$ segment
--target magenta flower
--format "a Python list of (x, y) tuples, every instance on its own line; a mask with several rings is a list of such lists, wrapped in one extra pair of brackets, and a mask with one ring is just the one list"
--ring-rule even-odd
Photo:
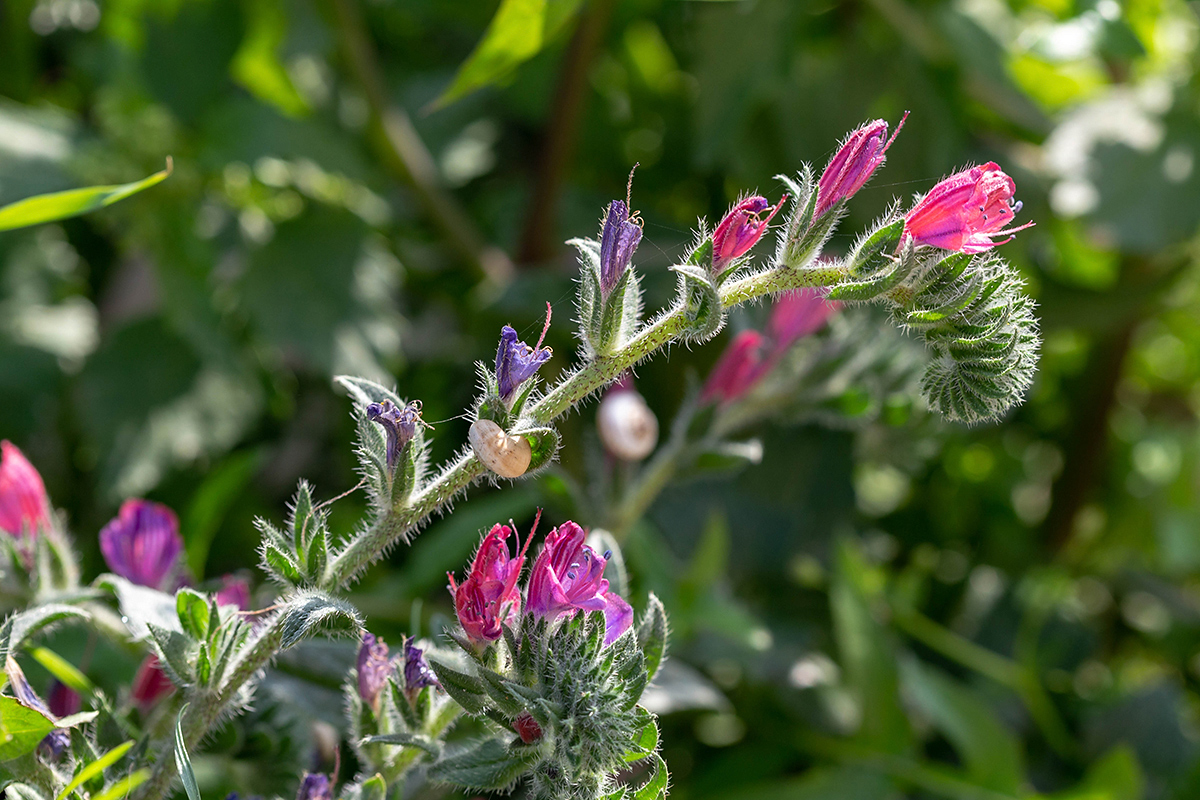
[(360, 698), (369, 706), (373, 708), (377, 707), (379, 697), (396, 663), (396, 658), (389, 658), (388, 647), (384, 641), (367, 632), (363, 636), (356, 663), (357, 685)]
[(507, 526), (496, 524), (484, 538), (477, 552), (467, 577), (462, 584), (456, 584), (452, 573), (448, 574), (450, 591), (454, 597), (457, 616), (468, 638), (476, 644), (484, 644), (501, 638), (503, 624), (515, 624), (521, 610), (521, 596), (517, 585), (529, 540), (519, 555), (515, 557), (510, 556), (506, 540), (514, 532)]
[[(719, 275), (726, 270), (733, 261), (747, 252), (756, 244), (766, 231), (770, 221), (782, 207), (787, 198), (786, 193), (775, 206), (771, 206), (765, 197), (755, 195), (739, 200), (720, 222), (713, 234), (713, 247), (712, 270), (715, 275)], [(769, 212), (765, 219), (760, 219), (760, 215)]]
[(902, 128), (908, 115), (907, 111), (896, 127), (891, 137), (887, 138), (888, 125), (886, 121), (879, 119), (866, 123), (848, 135), (841, 144), (838, 151), (830, 161), (819, 180), (815, 217), (820, 218), (841, 200), (850, 198), (866, 183), (885, 160), (885, 154)]
[(251, 604), (250, 587), (246, 579), (227, 574), (222, 580), (224, 584), (213, 594), (219, 606), (234, 606), (243, 611), (249, 610)]
[(47, 699), (47, 704), (52, 715), (59, 718), (71, 716), (79, 712), (82, 707), (82, 698), (78, 693), (58, 680), (53, 680)]
[(415, 436), (420, 421), (421, 405), (420, 401), (412, 401), (403, 408), (397, 406), (389, 400), (385, 399), (380, 402), (370, 404), (365, 408), (368, 420), (380, 424), (385, 430), (387, 439), (386, 452), (386, 459), (389, 470), (393, 470), (405, 445)]
[(173, 588), (167, 584), (175, 578), (183, 545), (177, 517), (172, 510), (161, 504), (139, 499), (129, 499), (122, 504), (118, 516), (108, 523), (99, 534), (101, 552), (110, 569), (115, 573), (139, 585), (166, 590)]
[[(994, 161), (983, 165), (965, 169), (941, 181), (905, 215), (905, 232), (918, 243), (964, 253), (980, 253), (1012, 240), (1014, 233), (1032, 226), (1033, 222), (1014, 228), (1005, 228), (1022, 208), (1021, 202), (1013, 202), (1015, 183)], [(998, 236), (1008, 236), (1000, 241), (993, 240)]]
[(631, 217), (627, 203), (620, 200), (613, 200), (608, 208), (601, 236), (600, 269), (600, 284), (602, 295), (606, 298), (610, 294), (629, 265), (641, 239), (643, 231), (635, 215)]
[(700, 403), (726, 404), (742, 397), (773, 369), (791, 346), (798, 340), (818, 331), (839, 307), (838, 303), (825, 300), (818, 290), (809, 288), (787, 292), (779, 297), (772, 311), (765, 336), (754, 330), (742, 331), (731, 341), (709, 375), (701, 394)]
[(175, 690), (175, 686), (162, 668), (160, 663), (156, 656), (152, 654), (146, 657), (140, 666), (134, 678), (131, 690), (131, 697), (137, 706), (146, 714), (158, 701)]
[(39, 530), (50, 525), (51, 512), (49, 500), (41, 476), (19, 449), (8, 441), (2, 441), (0, 445), (0, 529), (14, 536), (19, 536), (23, 534), (36, 535)]
[(605, 645), (611, 644), (631, 627), (633, 614), (631, 606), (617, 594), (609, 591), (609, 582), (602, 576), (611, 553), (601, 556), (584, 543), (586, 535), (583, 529), (573, 522), (567, 521), (549, 533), (532, 570), (527, 593), (527, 613), (550, 619), (573, 615), (580, 610), (604, 612), (606, 623)]
[(550, 305), (547, 303), (547, 317), (542, 333), (535, 346), (531, 347), (518, 339), (518, 334), (511, 326), (505, 325), (502, 329), (500, 343), (497, 351), (495, 370), (499, 394), (503, 402), (511, 404), (514, 395), (523, 383), (533, 377), (541, 366), (552, 357), (552, 348), (541, 346), (550, 324)]

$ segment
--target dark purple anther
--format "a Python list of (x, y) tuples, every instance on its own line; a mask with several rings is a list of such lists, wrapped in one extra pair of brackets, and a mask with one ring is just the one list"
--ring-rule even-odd
[(138, 499), (129, 499), (122, 504), (118, 516), (109, 522), (99, 534), (100, 548), (105, 561), (113, 572), (136, 584), (166, 591), (173, 590), (183, 548), (178, 519), (171, 509), (159, 503)]
[(395, 660), (388, 657), (388, 648), (385, 642), (370, 633), (364, 633), (357, 659), (357, 682), (359, 694), (364, 703), (373, 708), (377, 707), (380, 695), (395, 664)]
[(421, 421), (420, 416), (422, 406), (420, 401), (412, 401), (401, 409), (389, 400), (385, 399), (380, 402), (369, 404), (366, 408), (367, 419), (384, 427), (387, 437), (387, 453), (386, 457), (388, 468), (393, 471), (403, 449), (414, 436)]
[(552, 348), (542, 346), (550, 321), (550, 306), (547, 302), (547, 315), (542, 334), (536, 345), (532, 347), (518, 340), (518, 334), (510, 325), (503, 326), (496, 358), (496, 375), (499, 393), (502, 400), (509, 403), (519, 387), (527, 380), (531, 378), (543, 364), (552, 357)]
[(439, 685), (436, 677), (425, 658), (423, 649), (415, 647), (413, 637), (405, 639), (404, 650), (404, 666), (405, 688), (410, 697), (423, 688)]
[(630, 217), (628, 205), (623, 201), (614, 199), (608, 208), (601, 236), (600, 269), (600, 285), (602, 294), (606, 299), (614, 288), (630, 263), (642, 236), (642, 228), (636, 217)]

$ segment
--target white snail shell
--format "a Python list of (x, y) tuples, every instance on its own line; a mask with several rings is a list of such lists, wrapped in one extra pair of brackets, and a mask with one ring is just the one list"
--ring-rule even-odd
[(501, 477), (510, 479), (519, 477), (527, 471), (531, 462), (532, 452), (530, 444), (524, 436), (507, 434), (494, 420), (480, 419), (473, 423), (469, 431), (468, 440), (476, 455), (486, 467)]
[(653, 451), (658, 441), (658, 424), (657, 419), (640, 394), (631, 390), (610, 391), (601, 402), (597, 414), (597, 424), (599, 435), (606, 449), (618, 458), (628, 461), (637, 461), (643, 459)]

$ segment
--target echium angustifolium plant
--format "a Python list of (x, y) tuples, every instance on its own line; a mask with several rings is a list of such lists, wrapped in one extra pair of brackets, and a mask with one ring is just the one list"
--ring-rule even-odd
[[(997, 418), (1020, 401), (1032, 378), (1039, 342), (1036, 322), (1017, 273), (994, 252), (1015, 233), (1015, 183), (994, 162), (964, 169), (941, 182), (904, 212), (898, 203), (839, 257), (822, 253), (852, 196), (878, 171), (897, 133), (879, 119), (850, 133), (817, 180), (808, 168), (783, 181), (787, 191), (776, 202), (757, 194), (741, 198), (711, 232), (702, 223), (693, 245), (677, 266), (679, 293), (670, 306), (646, 321), (634, 260), (643, 232), (630, 194), (606, 207), (598, 240), (574, 239), (582, 265), (578, 301), (581, 360), (546, 390), (538, 373), (554, 354), (505, 325), (494, 358), (479, 366), (481, 386), (466, 447), (447, 464), (431, 470), (420, 405), (368, 380), (339, 378), (354, 402), (362, 484), (370, 500), (370, 513), (356, 529), (339, 535), (330, 529), (328, 510), (302, 482), (283, 528), (262, 520), (261, 566), (279, 589), (254, 612), (248, 587), (238, 581), (191, 586), (175, 515), (160, 505), (131, 499), (98, 537), (111, 572), (83, 587), (61, 515), (55, 514), (36, 469), (8, 442), (0, 448), (0, 605), (9, 615), (0, 629), (0, 656), (8, 689), (0, 698), (0, 787), (11, 797), (162, 798), (178, 778), (195, 791), (188, 755), (220, 724), (250, 707), (265, 670), (279, 654), (314, 634), (344, 634), (359, 642), (359, 658), (346, 680), (347, 730), (361, 770), (339, 787), (338, 776), (312, 773), (299, 782), (301, 799), (384, 798), (413, 775), (472, 789), (504, 788), (523, 781), (542, 798), (659, 798), (668, 788), (655, 719), (638, 704), (665, 654), (667, 622), (662, 605), (651, 596), (640, 617), (604, 575), (612, 555), (574, 522), (562, 522), (545, 539), (526, 573), (529, 542), (510, 550), (511, 527), (497, 524), (485, 537), (462, 582), (450, 578), (458, 626), (446, 634), (456, 649), (406, 638), (395, 654), (364, 628), (360, 612), (339, 596), (369, 564), (416, 532), (475, 482), (531, 476), (551, 462), (560, 444), (554, 421), (620, 380), (602, 419), (610, 451), (634, 461), (653, 452), (658, 425), (632, 385), (630, 369), (669, 344), (706, 342), (723, 328), (731, 308), (766, 297), (778, 300), (767, 330), (739, 334), (693, 403), (728, 431), (743, 423), (738, 410), (773, 407), (801, 388), (775, 378), (798, 344), (829, 320), (837, 358), (880, 350), (879, 333), (829, 317), (834, 304), (878, 303), (902, 329), (918, 332), (932, 356), (921, 383), (928, 406), (948, 418), (974, 422)], [(136, 653), (142, 664), (131, 687), (110, 698), (78, 668), (32, 643), (50, 624), (83, 624)], [(853, 358), (840, 379), (864, 381), (891, 368), (886, 358)], [(654, 470), (625, 510), (624, 524), (641, 512), (670, 470)], [(32, 686), (19, 662), (31, 653), (59, 682)], [(753, 261), (752, 250), (779, 219), (775, 252), (765, 265)], [(446, 738), (464, 713), (483, 733), (469, 742)]]

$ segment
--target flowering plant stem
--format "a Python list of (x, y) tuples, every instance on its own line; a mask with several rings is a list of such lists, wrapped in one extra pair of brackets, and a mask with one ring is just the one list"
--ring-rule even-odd
[[(430, 516), (439, 511), (487, 471), (473, 453), (466, 453), (445, 466), (439, 475), (405, 503), (392, 509), (371, 529), (347, 543), (330, 564), (326, 589), (335, 591), (344, 588), (360, 572), (394, 543), (407, 537)], [(545, 425), (565, 414), (590, 395), (616, 380), (623, 372), (685, 335), (688, 325), (683, 307), (677, 304), (644, 327), (627, 345), (608, 356), (596, 358), (578, 367), (527, 409), (527, 417), (536, 424)], [(837, 266), (798, 270), (784, 266), (751, 274), (726, 284), (720, 291), (721, 307), (728, 308), (782, 291), (835, 284), (845, 276)]]

